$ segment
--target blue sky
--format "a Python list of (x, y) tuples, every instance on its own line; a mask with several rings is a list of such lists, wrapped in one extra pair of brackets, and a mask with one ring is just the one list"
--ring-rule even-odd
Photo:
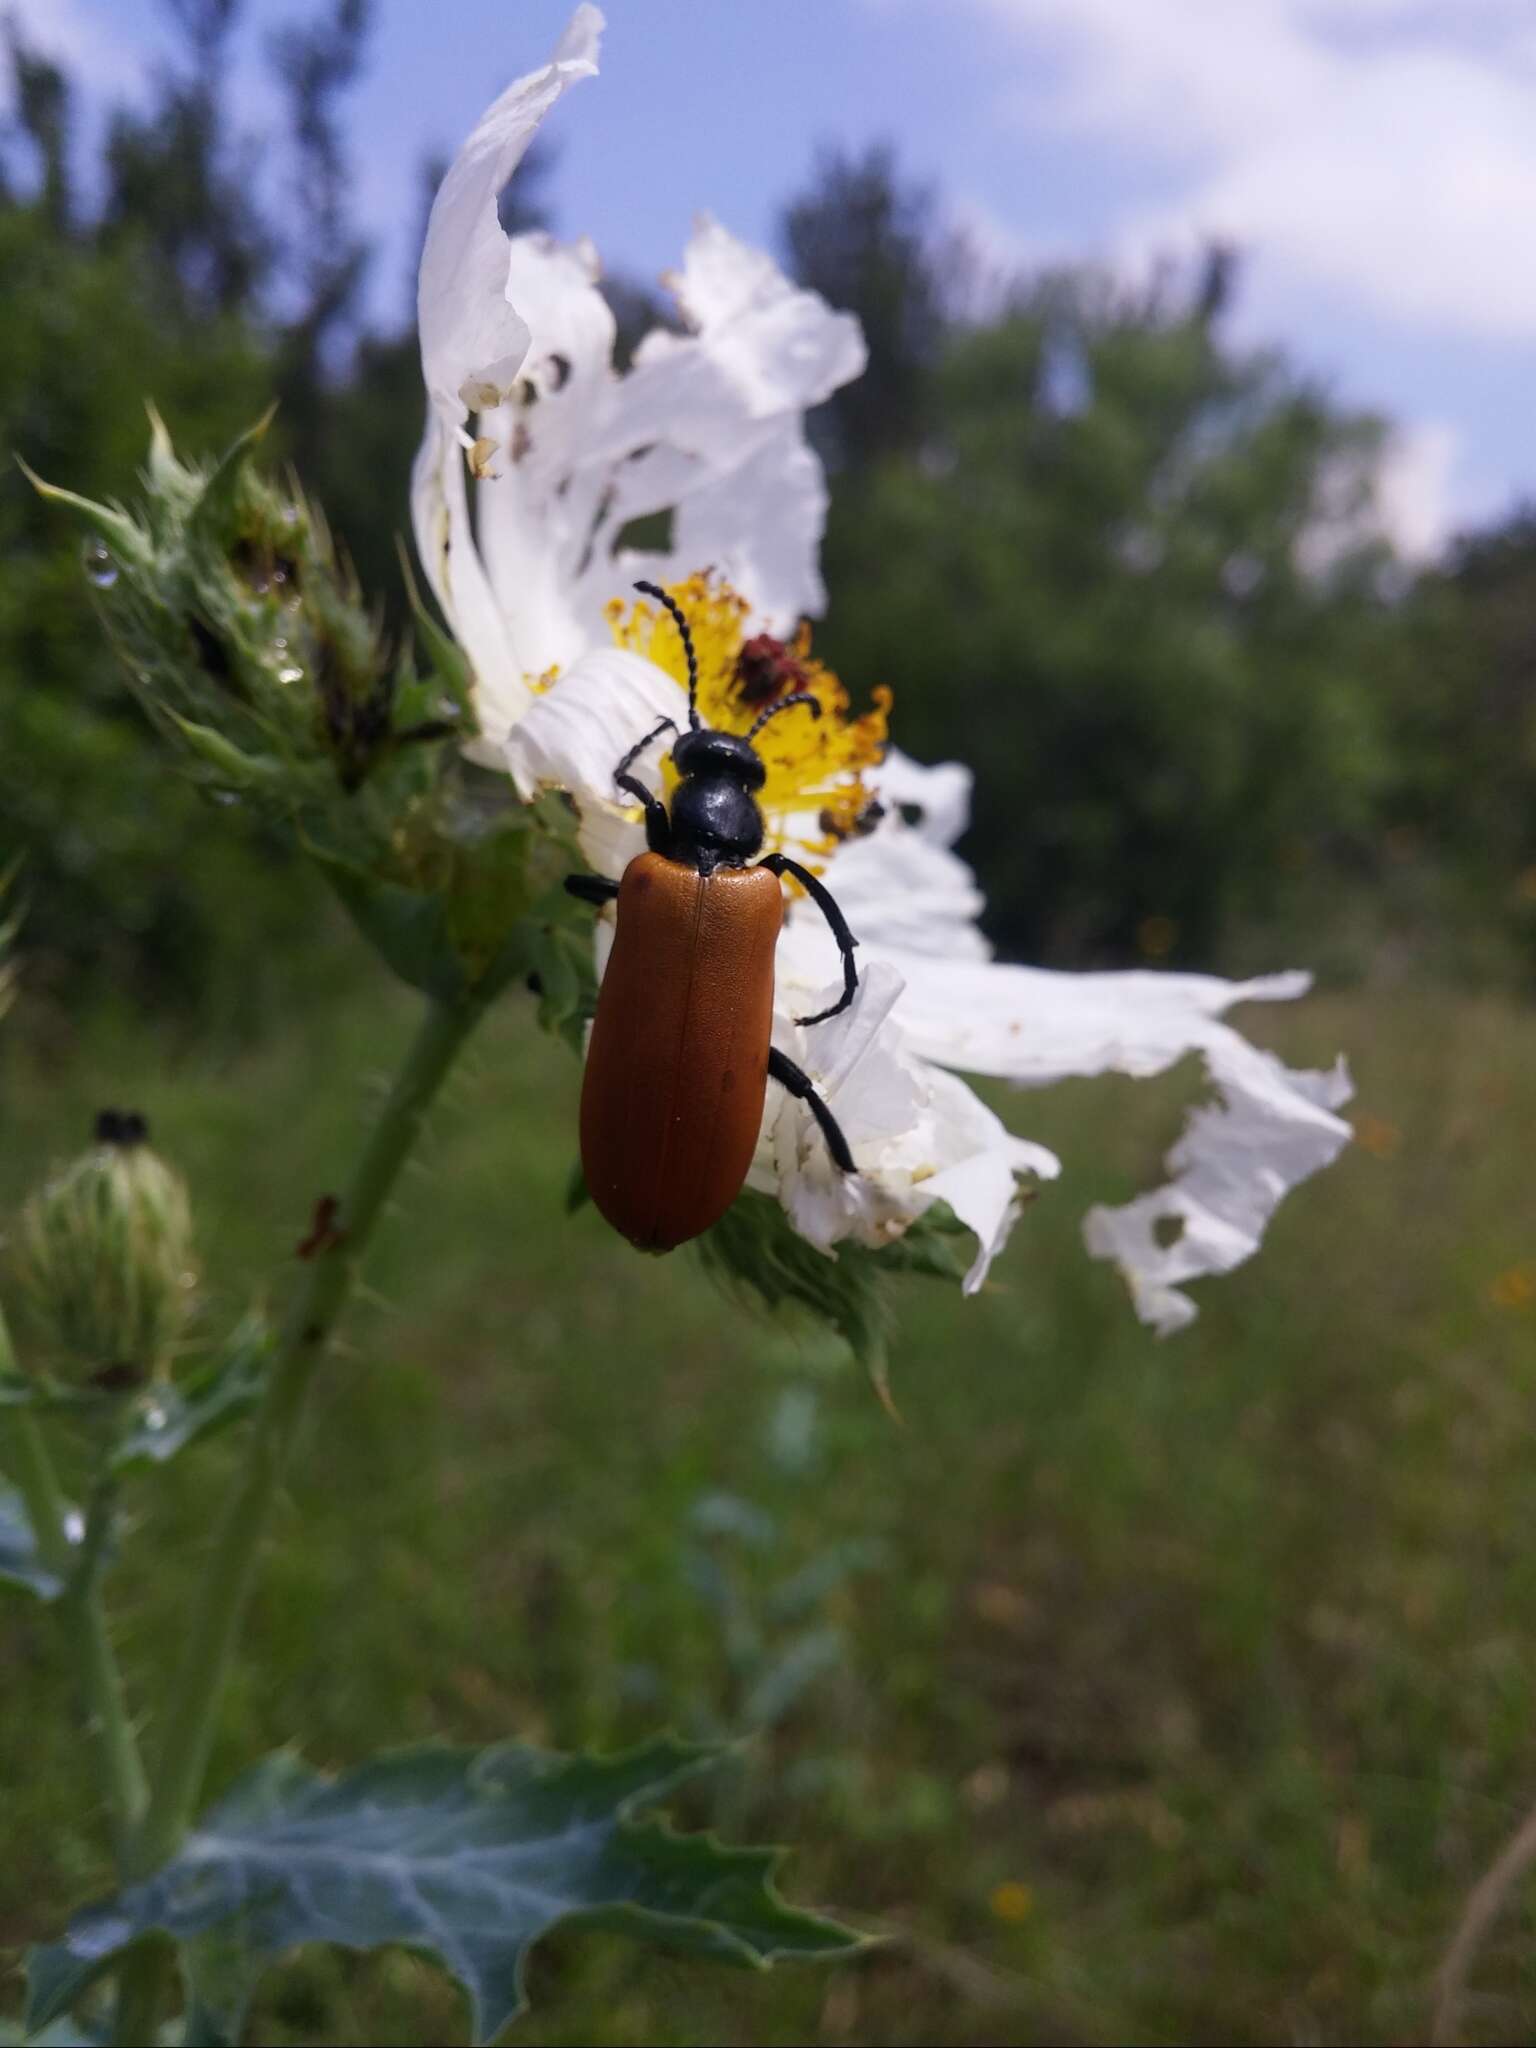
[[(1422, 553), (1453, 527), (1536, 493), (1536, 415), (1525, 390), (1536, 351), (1536, 7), (1526, 0), (770, 0), (611, 0), (602, 76), (566, 100), (551, 125), (561, 151), (554, 192), (561, 232), (591, 234), (608, 264), (653, 279), (679, 252), (693, 211), (705, 206), (746, 237), (770, 239), (781, 199), (803, 181), (819, 143), (894, 139), (909, 170), (936, 182), (951, 213), (999, 264), (1088, 256), (1132, 271), (1219, 230), (1248, 252), (1238, 327), (1245, 339), (1280, 342), (1346, 400), (1387, 410), (1403, 427), (1385, 484), (1392, 520), (1406, 546)], [(360, 209), (382, 243), (376, 289), (391, 312), (399, 305), (422, 158), (455, 143), (503, 84), (543, 59), (570, 11), (565, 0), (380, 0), (367, 76), (350, 103)], [(98, 98), (134, 91), (165, 42), (157, 0), (21, 0), (32, 32), (66, 52)], [(250, 0), (239, 100), (252, 132), (269, 129), (278, 112), (257, 60), (262, 30), (299, 12), (303, 0)]]

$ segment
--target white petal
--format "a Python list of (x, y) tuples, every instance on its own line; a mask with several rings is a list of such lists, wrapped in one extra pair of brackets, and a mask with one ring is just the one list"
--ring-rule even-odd
[(1084, 1237), (1091, 1254), (1116, 1261), (1131, 1290), (1139, 1316), (1163, 1335), (1192, 1321), (1197, 1306), (1176, 1284), (1237, 1266), (1257, 1250), (1267, 1223), (1286, 1192), (1331, 1162), (1349, 1139), (1349, 1125), (1333, 1113), (1351, 1098), (1351, 1086), (1342, 1062), (1329, 1073), (1294, 1071), (1219, 1024), (1203, 1050), (1222, 1102), (1197, 1108), (1167, 1162), (1174, 1177), (1167, 1186), (1115, 1209), (1097, 1205), (1085, 1218)]
[(907, 980), (900, 1021), (922, 1055), (956, 1069), (1042, 1086), (1063, 1078), (1117, 1071), (1145, 1077), (1157, 1073), (1208, 1042), (1214, 1020), (1239, 1001), (1296, 999), (1310, 988), (1310, 976), (1294, 971), (1236, 983), (1212, 976), (1151, 971), (1065, 973), (1021, 966), (949, 960), (938, 962), (900, 948), (884, 949)]
[[(707, 214), (696, 221), (681, 270), (670, 280), (684, 316), (709, 346), (709, 355), (747, 399), (759, 418), (817, 403), (861, 372), (868, 360), (858, 323), (851, 315), (832, 311), (817, 293), (795, 286), (766, 254), (738, 240)], [(660, 335), (651, 344), (665, 347), (672, 338)]]
[(827, 1252), (847, 1237), (873, 1247), (890, 1243), (936, 1201), (945, 1200), (978, 1239), (977, 1255), (964, 1284), (969, 1293), (978, 1288), (1018, 1213), (1016, 1175), (1025, 1171), (1049, 1177), (1059, 1170), (1052, 1154), (1012, 1138), (997, 1118), (961, 1081), (910, 1055), (892, 1015), (900, 996), (900, 977), (877, 961), (863, 974), (855, 1003), (839, 1017), (808, 1029), (796, 1026), (784, 1004), (801, 1007), (794, 985), (781, 985), (775, 1039), (810, 1074), (848, 1139), (858, 1171), (844, 1176), (832, 1163), (819, 1128), (805, 1106), (772, 1087), (750, 1184), (776, 1192), (801, 1235)]
[[(528, 800), (544, 786), (569, 790), (582, 810), (591, 802), (624, 805), (614, 783), (614, 770), (622, 755), (663, 717), (685, 722), (687, 698), (679, 684), (657, 665), (630, 651), (609, 646), (588, 653), (548, 690), (534, 696), (530, 708), (502, 745), (502, 756), (522, 796)], [(649, 787), (659, 788), (659, 765), (671, 735), (665, 735), (633, 764), (632, 772)]]
[(872, 789), (887, 806), (916, 814), (905, 819), (923, 838), (943, 847), (951, 847), (968, 827), (974, 777), (970, 769), (954, 761), (929, 767), (891, 746), (881, 763), (867, 778)]
[(412, 471), (411, 510), (418, 557), (446, 619), (464, 651), (475, 676), (476, 713), (486, 734), (506, 730), (521, 712), (530, 697), (509, 643), (503, 616), (489, 586), (474, 546), (467, 502), (464, 466), (457, 439), (439, 408), (429, 405), (424, 437)]
[[(1118, 1262), (1143, 1318), (1164, 1332), (1178, 1327), (1196, 1312), (1174, 1283), (1229, 1269), (1251, 1255), (1285, 1192), (1331, 1161), (1349, 1138), (1349, 1126), (1334, 1113), (1349, 1098), (1350, 1084), (1342, 1065), (1327, 1075), (1290, 1070), (1219, 1020), (1239, 1000), (1286, 1000), (1306, 993), (1310, 977), (1294, 972), (1237, 984), (1206, 976), (1146, 972), (1070, 975), (1018, 967), (934, 961), (899, 950), (891, 954), (906, 983), (895, 1017), (920, 1054), (948, 1065), (1035, 1085), (1114, 1070), (1142, 1077), (1163, 1071), (1191, 1052), (1199, 1053), (1223, 1101), (1196, 1110), (1168, 1161), (1173, 1182), (1119, 1210), (1094, 1209), (1085, 1225), (1090, 1251)], [(1178, 1218), (1183, 1228), (1172, 1246), (1159, 1245), (1154, 1227), (1159, 1218)]]
[(803, 615), (818, 615), (825, 609), (825, 592), (816, 562), (829, 503), (821, 464), (806, 442), (797, 412), (788, 416), (741, 461), (679, 498), (671, 561), (682, 574), (703, 566), (713, 567), (748, 599), (756, 628), (788, 638)]
[[(863, 947), (877, 951), (908, 952), (940, 959), (987, 960), (992, 949), (975, 924), (985, 904), (971, 868), (954, 854), (891, 811), (871, 834), (846, 841), (827, 861), (824, 878)], [(793, 940), (803, 959), (806, 978), (826, 979), (834, 972), (833, 942), (823, 920), (807, 905), (797, 904)]]
[(590, 245), (561, 246), (545, 235), (515, 237), (510, 247), (507, 291), (531, 328), (529, 349), (513, 400), (481, 421), (481, 428), (499, 442), (498, 474), (478, 488), (476, 503), (480, 545), (488, 577), (503, 606), (521, 672), (533, 678), (574, 661), (594, 640), (608, 638), (605, 623), (584, 599), (579, 566), (601, 514), (602, 472), (586, 460), (614, 403), (614, 318), (596, 283), (597, 263)]
[(499, 196), (545, 115), (570, 85), (595, 74), (604, 16), (595, 6), (583, 4), (575, 11), (550, 64), (515, 81), (485, 113), (447, 172), (430, 212), (419, 277), (418, 314), (424, 375), (430, 399), (452, 425), (461, 424), (467, 412), (492, 406), (514, 380), (529, 342), (528, 328), (507, 298), (507, 238), (496, 217)]
[[(481, 433), (498, 444), (476, 505), (481, 549), (520, 680), (570, 665), (609, 637), (603, 609), (641, 574), (667, 582), (709, 567), (729, 578), (750, 607), (755, 625), (784, 632), (824, 601), (815, 559), (827, 508), (821, 466), (803, 438), (800, 414), (863, 365), (857, 324), (789, 283), (769, 260), (712, 225), (696, 234), (685, 273), (701, 259), (723, 274), (751, 273), (751, 291), (704, 293), (708, 316), (693, 335), (650, 335), (623, 378), (612, 371), (613, 318), (596, 285), (596, 260), (587, 245), (566, 249), (542, 234), (516, 237), (506, 260), (506, 291), (531, 330), (526, 359), (508, 403), (480, 419)], [(630, 521), (655, 512), (673, 515), (668, 550), (644, 554), (618, 544)]]

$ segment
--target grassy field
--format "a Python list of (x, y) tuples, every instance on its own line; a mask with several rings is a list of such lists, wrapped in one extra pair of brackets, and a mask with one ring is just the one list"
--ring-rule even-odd
[[(1464, 1891), (1536, 1793), (1536, 1227), (1528, 1136), (1536, 1123), (1536, 1031), (1513, 1005), (1399, 991), (1247, 1019), (1295, 1058), (1353, 1055), (1365, 1144), (1289, 1203), (1258, 1262), (1204, 1291), (1200, 1324), (1162, 1345), (1137, 1328), (1114, 1276), (1077, 1247), (1082, 1207), (1145, 1183), (1196, 1080), (1076, 1085), (1006, 1104), (1014, 1123), (1062, 1151), (1069, 1175), (1030, 1211), (984, 1299), (907, 1282), (893, 1364), (901, 1428), (812, 1330), (764, 1325), (717, 1297), (687, 1254), (650, 1262), (561, 1205), (573, 1147), (576, 1065), (512, 1009), (485, 1030), (372, 1266), (374, 1287), (316, 1401), (223, 1731), (216, 1773), (295, 1738), (326, 1767), (411, 1738), (620, 1744), (655, 1728), (771, 1727), (684, 1817), (797, 1844), (785, 1888), (897, 1937), (852, 1969), (749, 1977), (681, 1965), (608, 1938), (561, 1937), (538, 1954), (525, 2042), (1397, 2042), (1424, 2036), (1432, 1971)], [(332, 1185), (412, 1017), (371, 997), (339, 1000), (216, 1072), (149, 1027), (83, 1034), (50, 1059), (10, 1036), (0, 1077), (4, 1209), (108, 1100), (141, 1105), (196, 1188), (209, 1273), (208, 1328), (234, 1320), (248, 1274), (280, 1277), (315, 1194)], [(105, 1880), (102, 1840), (70, 1729), (70, 1688), (47, 1614), (16, 1596), (0, 1630), (0, 1943), (14, 1952)], [(415, 1959), (312, 1954), (270, 1979), (253, 2037), (269, 2043), (462, 2039), (457, 1996)], [(123, 1651), (138, 1697), (151, 1693), (231, 1468), (221, 1445), (133, 1504), (139, 1527), (115, 1581)], [(1514, 1909), (1479, 1969), (1468, 2038), (1520, 2042), (1536, 2031), (1531, 1899)], [(774, 1590), (803, 1568), (845, 1575), (789, 1618)]]

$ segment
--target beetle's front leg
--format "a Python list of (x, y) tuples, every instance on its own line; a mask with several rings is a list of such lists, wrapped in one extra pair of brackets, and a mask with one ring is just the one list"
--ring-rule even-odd
[(664, 804), (635, 778), (626, 774), (619, 774), (615, 779), (618, 787), (644, 806), (645, 813), (647, 844), (650, 851), (670, 856), (672, 848), (672, 839), (670, 821)]
[(822, 1132), (833, 1160), (841, 1171), (852, 1174), (857, 1171), (844, 1133), (808, 1075), (776, 1047), (770, 1046), (768, 1060), (769, 1076), (781, 1084), (791, 1096), (806, 1103)]
[(604, 876), (584, 873), (576, 873), (565, 877), (564, 887), (572, 896), (597, 908), (601, 908), (618, 897), (621, 884)]
[(851, 1004), (858, 985), (858, 974), (853, 955), (857, 942), (835, 900), (817, 877), (795, 860), (781, 853), (769, 853), (757, 864), (777, 875), (790, 874), (802, 885), (825, 917), (841, 952), (844, 976), (844, 990), (838, 1001), (823, 1012), (794, 1020), (802, 1026), (816, 1024), (839, 1014)]

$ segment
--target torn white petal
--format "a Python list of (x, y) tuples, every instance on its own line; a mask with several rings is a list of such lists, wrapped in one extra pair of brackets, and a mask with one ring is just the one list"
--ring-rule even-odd
[(1117, 1208), (1096, 1206), (1084, 1220), (1084, 1240), (1092, 1255), (1113, 1260), (1126, 1278), (1139, 1316), (1163, 1335), (1190, 1322), (1198, 1311), (1181, 1283), (1234, 1268), (1256, 1252), (1269, 1221), (1286, 1192), (1331, 1162), (1350, 1138), (1350, 1126), (1336, 1114), (1353, 1092), (1343, 1062), (1325, 1073), (1290, 1069), (1225, 1025), (1212, 1025), (1204, 1048), (1206, 1063), (1221, 1100), (1196, 1109), (1166, 1162), (1174, 1178), (1164, 1187)]

